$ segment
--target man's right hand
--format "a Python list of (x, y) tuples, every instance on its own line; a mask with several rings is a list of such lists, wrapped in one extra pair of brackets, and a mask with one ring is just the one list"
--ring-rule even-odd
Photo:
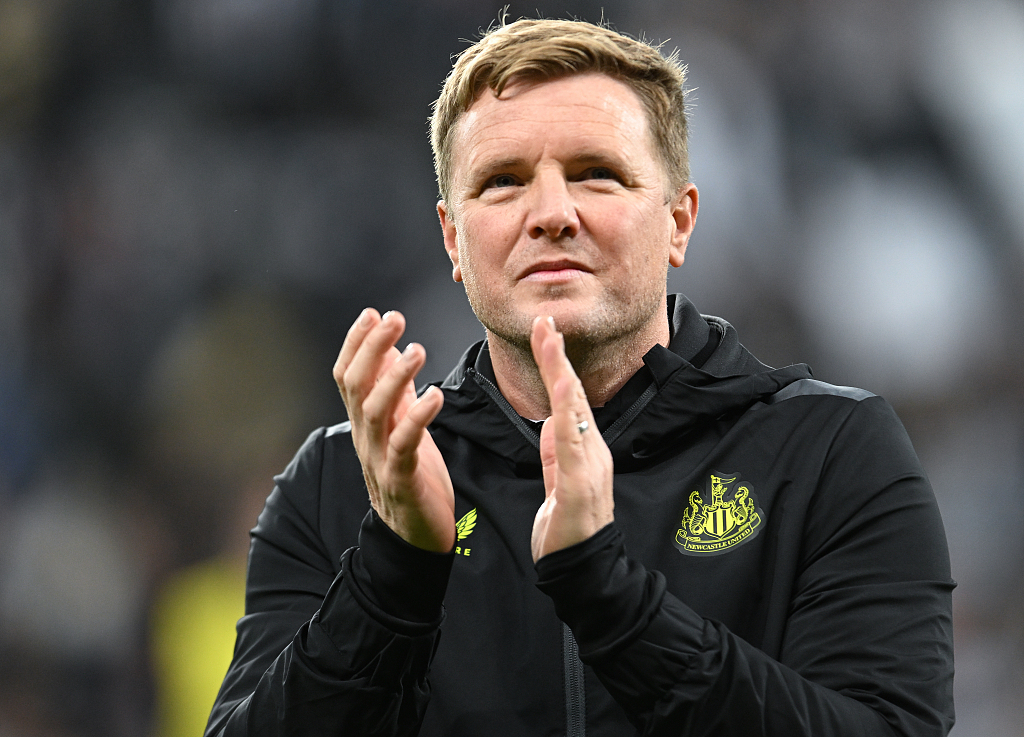
[(398, 535), (414, 546), (437, 552), (449, 552), (455, 543), (454, 492), (445, 462), (426, 428), (443, 406), (443, 393), (436, 387), (431, 387), (417, 399), (413, 379), (425, 363), (425, 350), (420, 344), (410, 343), (402, 354), (394, 346), (405, 330), (405, 318), (398, 312), (388, 312), (383, 317), (368, 307), (351, 327), (344, 342), (333, 372), (351, 422), (351, 434), (362, 468), (371, 503), (383, 521)]

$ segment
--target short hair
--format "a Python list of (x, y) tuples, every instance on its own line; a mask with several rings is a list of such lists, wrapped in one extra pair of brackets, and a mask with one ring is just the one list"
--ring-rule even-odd
[(662, 159), (670, 186), (676, 191), (689, 181), (688, 130), (686, 111), (686, 68), (679, 61), (675, 52), (666, 58), (657, 46), (627, 36), (600, 25), (574, 20), (522, 19), (506, 25), (503, 19), (479, 40), (459, 55), (434, 106), (430, 127), (435, 169), (441, 198), (447, 201), (451, 190), (453, 147), (457, 123), (487, 87), (499, 96), (508, 84), (518, 81), (545, 81), (590, 72), (602, 73), (624, 83), (636, 92), (645, 110), (654, 144)]

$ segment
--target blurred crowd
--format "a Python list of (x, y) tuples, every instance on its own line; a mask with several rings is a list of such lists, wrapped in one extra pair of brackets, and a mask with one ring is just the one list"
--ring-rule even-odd
[[(423, 381), (442, 379), (466, 346), (482, 336), (442, 249), (425, 120), (452, 58), (500, 13), (501, 3), (469, 0), (0, 0), (0, 737), (198, 736), (230, 655), (242, 601), (248, 533), (277, 474), (311, 429), (345, 419), (329, 370), (347, 328), (364, 305), (404, 311), (409, 335), (429, 350)], [(1012, 737), (1024, 733), (1024, 166), (1024, 5), (1020, 0), (846, 0), (839, 2), (728, 0), (510, 2), (509, 16), (604, 18), (620, 30), (677, 48), (690, 69), (693, 178), (701, 193), (700, 218), (683, 267), (670, 275), (669, 287), (735, 324), (744, 343), (767, 364), (806, 362), (827, 382), (862, 386), (887, 398), (902, 416), (936, 490), (948, 535), (955, 579), (957, 737)]]

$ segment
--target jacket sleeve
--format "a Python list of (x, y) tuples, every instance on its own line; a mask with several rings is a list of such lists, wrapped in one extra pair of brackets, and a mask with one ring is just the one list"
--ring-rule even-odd
[(421, 550), (402, 541), (371, 511), (359, 529), (359, 545), (343, 552), (339, 572), (320, 534), (320, 494), (365, 493), (365, 489), (320, 488), (335, 480), (323, 470), (325, 432), (315, 432), (280, 477), (253, 531), (247, 578), (245, 616), (238, 622), (234, 656), (210, 716), (205, 737), (345, 734), (350, 735), (409, 735), (417, 733), (429, 696), (427, 675), (439, 635), (443, 598), (453, 557)]
[(665, 589), (664, 577), (627, 557), (621, 533), (611, 524), (589, 540), (538, 560), (539, 587), (553, 599), (558, 615), (573, 629), (581, 654), (643, 735), (864, 736), (936, 737), (947, 734), (953, 723), (951, 582), (945, 536), (932, 492), (900, 423), (885, 402), (876, 398), (860, 402), (834, 442), (805, 515), (801, 557), (779, 659), (773, 659), (715, 621), (704, 619)]

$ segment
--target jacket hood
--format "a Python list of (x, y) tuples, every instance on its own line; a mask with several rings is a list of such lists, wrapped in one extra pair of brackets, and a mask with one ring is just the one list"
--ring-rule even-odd
[[(657, 344), (642, 359), (651, 378), (645, 389), (601, 432), (619, 469), (644, 465), (690, 433), (724, 415), (741, 412), (793, 382), (812, 376), (809, 367), (802, 363), (777, 370), (762, 364), (740, 344), (735, 328), (720, 318), (702, 315), (683, 295), (668, 295), (671, 336), (668, 348)], [(531, 471), (540, 473), (539, 433), (535, 425), (519, 416), (504, 398), (492, 380), (485, 340), (470, 346), (449, 376), (440, 385), (446, 402), (431, 428), (442, 428), (480, 444), (522, 466), (537, 466)]]

